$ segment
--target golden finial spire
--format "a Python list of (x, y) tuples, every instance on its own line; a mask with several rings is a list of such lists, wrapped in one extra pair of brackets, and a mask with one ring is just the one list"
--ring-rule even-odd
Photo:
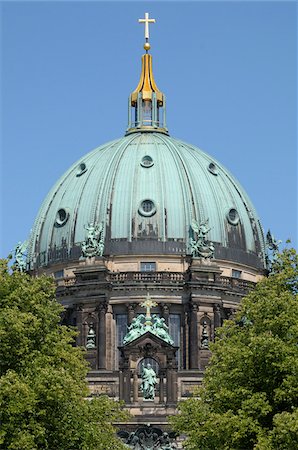
[(137, 20), (141, 23), (145, 25), (145, 41), (144, 48), (146, 52), (142, 57), (142, 67), (140, 79), (137, 87), (131, 94), (129, 98), (128, 125), (127, 134), (129, 133), (141, 131), (154, 131), (168, 134), (165, 118), (165, 96), (158, 88), (155, 82), (152, 69), (152, 56), (147, 52), (150, 48), (149, 37), (149, 23), (155, 23), (155, 19), (149, 18), (149, 13), (145, 13), (145, 18)]
[(150, 49), (149, 36), (149, 23), (154, 23), (156, 22), (155, 19), (149, 19), (149, 13), (145, 13), (145, 18), (143, 19), (138, 19), (139, 23), (144, 23), (145, 27), (145, 38), (144, 49), (145, 49), (147, 53), (149, 49)]

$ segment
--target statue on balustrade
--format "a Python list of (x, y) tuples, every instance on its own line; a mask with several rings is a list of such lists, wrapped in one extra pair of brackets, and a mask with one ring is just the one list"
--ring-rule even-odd
[(208, 241), (206, 236), (211, 229), (209, 226), (209, 218), (204, 222), (199, 223), (193, 218), (191, 225), (192, 235), (194, 231), (197, 235), (197, 239), (190, 238), (190, 244), (191, 252), (192, 256), (197, 257), (201, 257), (206, 259), (210, 259), (214, 257), (214, 246), (212, 242)]
[(17, 271), (24, 272), (26, 269), (26, 254), (28, 245), (28, 241), (24, 241), (23, 243), (19, 241), (14, 250), (14, 258), (15, 260), (13, 266)]
[(271, 233), (269, 229), (266, 235), (266, 246), (267, 250), (266, 261), (266, 265), (269, 272), (273, 273), (274, 269), (274, 265), (277, 261), (278, 259), (279, 245), (280, 245), (282, 241), (280, 240), (276, 240), (274, 236)]
[(84, 227), (87, 231), (86, 239), (82, 244), (82, 256), (87, 257), (102, 256), (104, 251), (103, 224), (102, 221), (99, 225), (91, 223)]

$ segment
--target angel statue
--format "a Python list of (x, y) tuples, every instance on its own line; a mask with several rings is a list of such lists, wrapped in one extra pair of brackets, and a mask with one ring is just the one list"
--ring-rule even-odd
[(214, 257), (214, 247), (213, 243), (207, 240), (206, 236), (211, 229), (209, 226), (209, 219), (199, 224), (194, 218), (191, 224), (191, 230), (197, 234), (197, 241), (191, 237), (190, 240), (191, 254), (195, 257), (202, 257), (206, 259)]
[(103, 222), (99, 223), (101, 224), (88, 223), (88, 226), (84, 226), (87, 232), (86, 238), (82, 245), (82, 253), (84, 257), (102, 256), (104, 250), (103, 227)]
[(145, 316), (144, 314), (140, 314), (132, 320), (131, 324), (127, 327), (128, 331), (123, 340), (124, 345), (132, 341), (141, 335), (144, 334), (145, 330)]
[(173, 345), (174, 343), (173, 339), (170, 337), (169, 332), (169, 328), (166, 323), (164, 318), (160, 318), (159, 316), (155, 315), (154, 314), (152, 318), (153, 320), (152, 332), (159, 337), (170, 344)]
[(266, 257), (267, 269), (272, 272), (272, 268), (273, 264), (277, 261), (278, 257), (279, 247), (282, 241), (280, 240), (277, 241), (273, 235), (271, 233), (269, 229), (266, 235), (266, 246), (270, 253), (268, 251)]
[(26, 270), (26, 254), (28, 245), (28, 241), (27, 240), (22, 243), (23, 242), (18, 242), (14, 250), (14, 257), (15, 261), (14, 264), (14, 268), (19, 271), (22, 272)]

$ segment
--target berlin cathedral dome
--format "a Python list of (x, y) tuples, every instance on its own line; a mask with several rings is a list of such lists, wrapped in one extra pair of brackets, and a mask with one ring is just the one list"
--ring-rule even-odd
[(207, 225), (210, 229), (206, 235), (214, 246), (213, 258), (228, 261), (232, 261), (260, 268), (264, 265), (264, 240), (259, 220), (252, 204), (243, 189), (235, 179), (221, 164), (197, 148), (171, 137), (159, 125), (153, 126), (141, 123), (137, 129), (129, 130), (125, 137), (101, 146), (80, 159), (60, 178), (44, 201), (35, 223), (30, 252), (31, 267), (35, 269), (64, 262), (78, 261), (82, 254), (82, 245), (85, 240), (87, 224), (99, 224), (102, 229), (103, 253), (105, 257), (124, 255), (159, 255), (184, 256), (192, 254), (191, 240), (196, 232), (194, 223)]
[[(266, 252), (264, 235), (258, 216), (249, 198), (237, 180), (216, 160), (196, 147), (172, 137), (167, 128), (165, 95), (158, 88), (153, 75), (148, 26), (151, 20), (145, 13), (145, 47), (139, 84), (129, 97), (128, 126), (124, 136), (101, 146), (83, 156), (59, 179), (43, 202), (34, 224), (29, 244), (27, 262), (29, 272), (35, 275), (44, 273), (54, 277), (57, 285), (57, 299), (65, 307), (61, 322), (78, 327), (77, 344), (86, 348), (86, 357), (90, 365), (88, 380), (91, 396), (105, 394), (124, 401), (138, 424), (152, 423), (163, 432), (167, 429), (167, 416), (175, 412), (177, 401), (187, 398), (202, 380), (210, 355), (209, 345), (224, 320), (233, 317), (241, 299), (266, 272)], [(144, 389), (144, 366), (152, 373), (150, 390)]]
[[(254, 207), (243, 189), (233, 176), (216, 160), (196, 147), (169, 136), (165, 121), (165, 97), (156, 86), (152, 70), (152, 56), (147, 52), (142, 58), (142, 71), (139, 84), (130, 97), (129, 124), (125, 136), (101, 146), (81, 158), (58, 180), (46, 198), (35, 221), (29, 249), (30, 270), (78, 261), (82, 255), (87, 229), (91, 226), (100, 229), (101, 251), (91, 250), (92, 256), (117, 257), (127, 255), (163, 255), (181, 257), (189, 255), (215, 258), (219, 260), (231, 261), (261, 269), (265, 260), (265, 244), (261, 225)], [(210, 242), (205, 250), (194, 244), (200, 228), (205, 228), (204, 240)]]

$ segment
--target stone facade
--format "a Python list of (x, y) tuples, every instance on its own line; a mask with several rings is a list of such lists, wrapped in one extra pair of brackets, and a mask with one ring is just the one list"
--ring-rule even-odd
[[(254, 284), (252, 271), (248, 280), (224, 276), (217, 261), (198, 258), (187, 258), (183, 261), (174, 261), (173, 267), (181, 271), (110, 271), (111, 262), (102, 257), (86, 258), (74, 269), (71, 276), (60, 278), (57, 282), (57, 298), (65, 307), (63, 323), (77, 326), (79, 331), (77, 344), (87, 348), (86, 356), (91, 368), (88, 377), (91, 396), (106, 394), (115, 399), (124, 400), (136, 423), (143, 424), (147, 422), (165, 426), (167, 422), (167, 415), (174, 412), (177, 402), (190, 396), (201, 381), (210, 356), (209, 343), (213, 341), (217, 327), (221, 326), (223, 320), (233, 317), (241, 299)], [(145, 311), (141, 304), (148, 292), (156, 305), (150, 312), (164, 318), (175, 345), (170, 345), (151, 333), (147, 333), (124, 346), (122, 341), (133, 318)], [(141, 381), (140, 365), (143, 361), (153, 361), (158, 380), (153, 403), (143, 400), (140, 389)], [(123, 261), (123, 266), (128, 267), (129, 261)], [(90, 335), (92, 339), (90, 348)]]

